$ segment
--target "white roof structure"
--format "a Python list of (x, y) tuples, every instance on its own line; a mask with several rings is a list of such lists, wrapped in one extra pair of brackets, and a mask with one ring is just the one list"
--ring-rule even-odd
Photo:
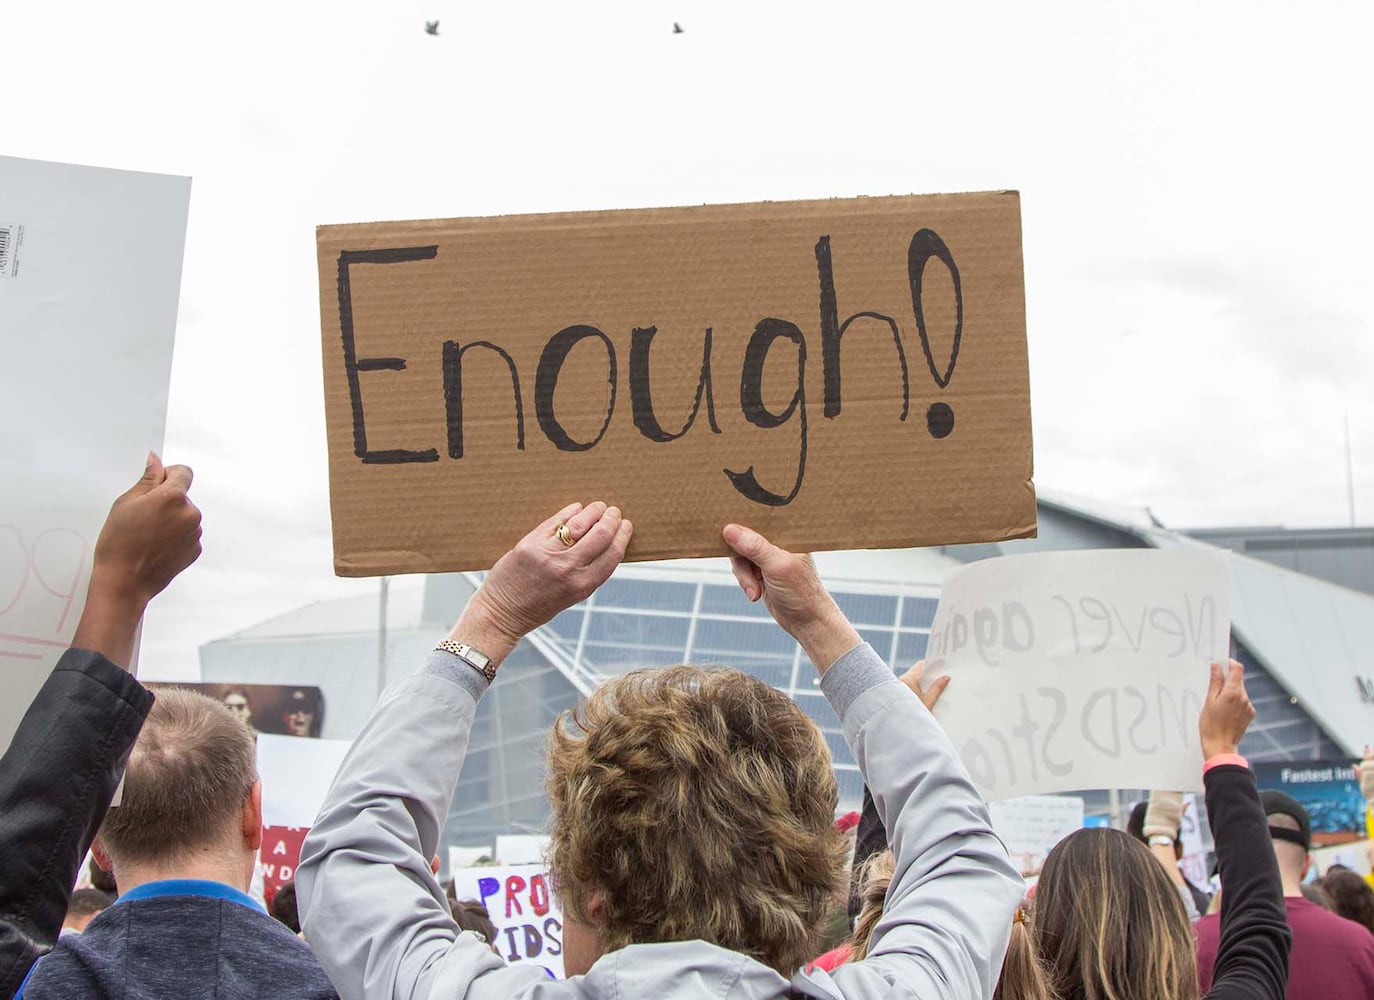
[[(1351, 756), (1361, 756), (1365, 744), (1374, 744), (1374, 699), (1365, 693), (1366, 684), (1374, 688), (1374, 596), (1234, 552), (1231, 556), (1232, 588), (1231, 603), (1232, 633), (1314, 721)], [(1133, 535), (1150, 547), (1217, 547), (1165, 528), (1144, 509), (1121, 508), (1113, 512), (1107, 505), (1093, 504), (1083, 507), (1061, 495), (1041, 496), (1041, 503)]]

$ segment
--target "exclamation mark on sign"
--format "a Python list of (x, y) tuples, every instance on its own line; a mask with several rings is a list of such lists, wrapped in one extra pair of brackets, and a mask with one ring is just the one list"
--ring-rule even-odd
[[(909, 247), (908, 270), (914, 313), (921, 345), (932, 377), (940, 389), (946, 388), (950, 382), (957, 360), (961, 340), (963, 312), (961, 285), (958, 269), (946, 244), (932, 229), (922, 229), (913, 236)], [(929, 334), (923, 302), (923, 287), (926, 265), (933, 258), (938, 259), (947, 269), (952, 280), (955, 308), (954, 332), (947, 363), (942, 372), (936, 363)], [(949, 404), (943, 401), (936, 401), (929, 406), (926, 414), (928, 430), (933, 437), (940, 439), (947, 437), (954, 429), (954, 413)]]

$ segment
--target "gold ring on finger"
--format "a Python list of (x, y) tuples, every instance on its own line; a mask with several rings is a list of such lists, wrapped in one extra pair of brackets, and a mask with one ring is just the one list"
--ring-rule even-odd
[(562, 523), (554, 530), (554, 536), (566, 547), (571, 547), (575, 544), (575, 540), (567, 523)]

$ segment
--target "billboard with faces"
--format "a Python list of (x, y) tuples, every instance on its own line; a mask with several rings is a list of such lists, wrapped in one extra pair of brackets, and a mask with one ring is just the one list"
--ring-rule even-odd
[(255, 732), (313, 738), (320, 737), (324, 719), (324, 700), (320, 687), (304, 685), (158, 682), (151, 682), (146, 685), (154, 691), (171, 688), (194, 690), (220, 702)]

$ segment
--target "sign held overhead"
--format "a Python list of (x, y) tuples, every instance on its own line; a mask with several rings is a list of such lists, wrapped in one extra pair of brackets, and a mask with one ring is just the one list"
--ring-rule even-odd
[(324, 368), (336, 572), (347, 576), (485, 569), (548, 513), (574, 500), (617, 503), (636, 524), (631, 560), (724, 554), (719, 528), (728, 521), (745, 522), (784, 546), (805, 550), (937, 544), (1022, 537), (1035, 533), (1019, 197), (1010, 192), (331, 226), (318, 230)]
[(1035, 553), (982, 560), (956, 570), (946, 579), (929, 637), (926, 677), (948, 674), (952, 679), (935, 712), (976, 784), (989, 801), (1071, 790), (1123, 787), (1201, 790), (1203, 758), (1197, 724), (1209, 685), (1209, 662), (1226, 662), (1229, 653), (1230, 565), (1227, 556), (1201, 546), (1186, 550), (1102, 550)]

